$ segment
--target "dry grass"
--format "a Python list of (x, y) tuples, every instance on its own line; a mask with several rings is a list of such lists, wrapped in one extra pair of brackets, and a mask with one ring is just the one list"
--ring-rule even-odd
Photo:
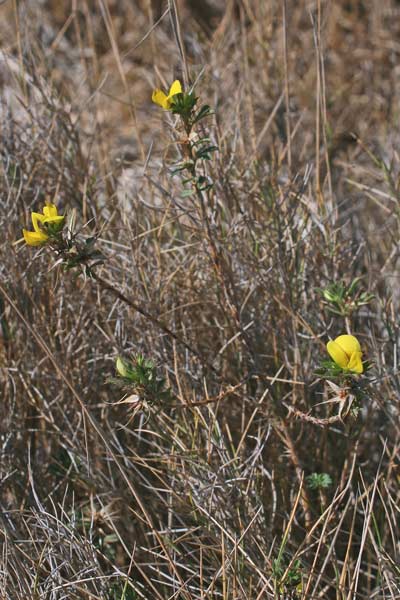
[[(112, 0), (21, 2), (9, 0), (0, 6), (1, 56), (0, 336), (1, 458), (0, 597), (7, 599), (165, 599), (199, 600), (400, 599), (399, 538), (399, 282), (398, 278), (399, 202), (398, 110), (400, 5), (397, 1), (267, 2), (260, 0), (179, 1), (178, 31), (173, 27), (175, 2)], [(207, 170), (215, 185), (201, 206), (197, 197), (182, 197), (182, 181), (168, 171), (180, 151), (177, 120), (150, 103), (151, 89), (188, 71), (199, 96), (216, 110), (206, 125), (218, 150)], [(15, 244), (30, 216), (47, 198), (55, 199), (83, 237), (94, 235), (105, 259), (94, 280), (63, 270), (49, 251)], [(358, 418), (327, 421), (338, 412), (334, 404), (318, 404), (328, 398), (329, 387), (314, 374), (328, 341), (348, 328), (357, 335), (374, 368), (365, 375), (365, 396)], [(141, 396), (139, 404), (118, 403), (124, 394), (110, 383), (116, 356), (139, 354), (154, 361), (170, 395)], [(351, 282), (357, 276), (376, 299), (346, 320), (328, 313), (317, 290), (337, 281)], [(311, 473), (329, 473), (333, 485), (314, 491), (306, 480)], [(182, 59), (177, 42), (181, 38), (186, 53)]]

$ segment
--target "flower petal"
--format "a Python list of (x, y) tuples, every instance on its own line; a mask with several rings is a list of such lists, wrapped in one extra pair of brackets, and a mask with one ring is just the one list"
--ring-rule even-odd
[(45, 205), (43, 209), (43, 214), (47, 217), (55, 217), (58, 215), (57, 208), (54, 204), (50, 203), (49, 203)]
[(152, 97), (152, 101), (158, 105), (165, 109), (168, 109), (168, 99), (166, 95), (163, 91), (159, 89), (155, 89), (153, 92)]
[(48, 240), (48, 236), (44, 233), (40, 231), (38, 232), (27, 231), (26, 229), (23, 229), (23, 233), (24, 239), (27, 245), (34, 246), (38, 246), (44, 243)]
[(341, 335), (334, 340), (342, 349), (347, 355), (349, 359), (354, 352), (361, 352), (360, 344), (356, 337), (349, 335)]
[(350, 360), (347, 366), (349, 370), (354, 372), (360, 374), (363, 372), (363, 366), (361, 358), (362, 358), (362, 353), (358, 351), (356, 351), (352, 353)]
[(41, 221), (44, 223), (61, 223), (64, 219), (65, 217), (62, 215), (59, 215), (55, 216), (47, 216)]
[(181, 84), (179, 80), (175, 80), (172, 84), (169, 91), (168, 98), (172, 98), (175, 95), (182, 93), (182, 88)]
[(346, 353), (342, 348), (336, 341), (330, 340), (327, 344), (327, 350), (329, 354), (335, 363), (342, 368), (348, 368), (349, 358)]
[(42, 214), (34, 212), (32, 212), (31, 215), (32, 222), (35, 232), (40, 233), (41, 233), (41, 230), (39, 226), (39, 222), (43, 223), (45, 220), (45, 216)]

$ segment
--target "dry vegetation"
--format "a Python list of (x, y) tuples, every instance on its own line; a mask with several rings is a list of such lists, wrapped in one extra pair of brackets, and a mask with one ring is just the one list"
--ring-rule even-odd
[[(1, 456), (0, 597), (6, 599), (206, 600), (322, 599), (400, 599), (399, 536), (399, 273), (399, 167), (400, 5), (399, 1), (180, 0), (178, 23), (174, 2), (143, 0), (8, 0), (0, 5), (1, 56), (0, 337)], [(169, 171), (180, 152), (182, 135), (176, 117), (150, 103), (152, 88), (183, 77), (187, 69), (199, 97), (216, 111), (202, 125), (218, 148), (206, 169), (215, 186), (202, 197), (182, 195), (182, 177)], [(93, 235), (104, 259), (90, 279), (77, 269), (65, 272), (49, 249), (16, 244), (33, 211), (42, 207), (46, 199), (53, 199), (83, 239)], [(336, 420), (337, 406), (327, 402), (331, 387), (314, 373), (326, 353), (325, 342), (347, 329), (356, 334), (373, 366), (362, 378), (365, 393), (359, 414)], [(361, 288), (375, 295), (374, 301), (344, 317), (329, 313), (317, 288), (361, 276)], [(116, 357), (139, 355), (153, 361), (165, 387), (121, 390), (113, 384)], [(310, 486), (312, 473), (330, 475), (331, 485)], [(140, 396), (134, 403), (119, 403), (125, 393)]]

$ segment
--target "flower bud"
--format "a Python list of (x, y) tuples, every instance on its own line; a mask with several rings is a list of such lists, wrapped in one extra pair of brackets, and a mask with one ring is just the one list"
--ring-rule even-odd
[(129, 377), (129, 370), (126, 364), (123, 360), (122, 358), (118, 357), (116, 361), (116, 369), (118, 373), (121, 377)]

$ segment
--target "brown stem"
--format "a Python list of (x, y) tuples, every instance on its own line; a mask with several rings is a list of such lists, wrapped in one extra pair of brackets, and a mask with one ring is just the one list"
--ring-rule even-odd
[(343, 417), (339, 414), (325, 419), (314, 417), (311, 415), (304, 413), (299, 410), (292, 407), (288, 406), (289, 411), (289, 415), (301, 420), (308, 422), (320, 427), (325, 427), (332, 424), (339, 423), (337, 422), (343, 423)]
[(217, 373), (216, 368), (202, 357), (199, 352), (195, 349), (182, 338), (168, 327), (165, 323), (126, 296), (120, 291), (110, 282), (104, 279), (95, 272), (91, 271), (91, 276), (102, 288), (110, 291), (120, 300), (135, 310), (159, 328), (165, 333), (187, 349), (192, 354), (198, 358), (204, 366), (206, 366), (215, 373)]

